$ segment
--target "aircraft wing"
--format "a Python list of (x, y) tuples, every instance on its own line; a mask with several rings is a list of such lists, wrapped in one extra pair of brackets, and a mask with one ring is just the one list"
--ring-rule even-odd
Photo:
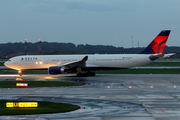
[(63, 65), (62, 66), (63, 68), (68, 69), (74, 68), (77, 67), (86, 67), (86, 61), (88, 60), (88, 56), (85, 56), (84, 58), (78, 61), (70, 62)]

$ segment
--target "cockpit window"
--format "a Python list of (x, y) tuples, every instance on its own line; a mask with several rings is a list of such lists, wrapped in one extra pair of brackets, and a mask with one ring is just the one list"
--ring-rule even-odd
[(11, 62), (11, 60), (8, 60), (8, 62)]

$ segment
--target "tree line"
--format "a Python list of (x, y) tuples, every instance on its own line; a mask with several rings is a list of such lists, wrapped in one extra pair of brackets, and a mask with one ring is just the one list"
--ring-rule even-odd
[[(67, 51), (71, 51), (70, 53), (75, 54), (75, 53), (79, 54), (83, 53), (84, 54), (93, 54), (97, 53), (102, 54), (133, 54), (138, 53), (144, 49), (145, 49), (145, 47), (127, 48), (121, 47), (117, 47), (110, 45), (98, 45), (80, 44), (76, 46), (75, 44), (71, 43), (66, 43), (48, 42), (41, 42), (41, 53), (44, 54), (59, 54), (68, 53)], [(0, 44), (0, 56), (3, 57), (7, 56), (11, 54), (16, 54), (21, 53), (19, 54), (24, 54), (25, 49), (27, 48), (27, 54), (34, 53), (38, 53), (39, 51), (39, 42), (33, 43), (28, 42), (26, 48), (24, 43), (18, 42), (20, 43), (8, 43)], [(178, 54), (180, 53), (180, 47), (176, 46), (170, 46), (172, 47), (166, 46), (165, 45), (164, 53), (170, 53), (174, 52)], [(57, 51), (62, 51), (60, 52)]]

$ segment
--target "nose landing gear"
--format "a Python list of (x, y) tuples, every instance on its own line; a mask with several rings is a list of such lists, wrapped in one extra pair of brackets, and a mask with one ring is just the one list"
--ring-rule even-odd
[(19, 76), (22, 76), (22, 72), (23, 71), (19, 70), (18, 71)]

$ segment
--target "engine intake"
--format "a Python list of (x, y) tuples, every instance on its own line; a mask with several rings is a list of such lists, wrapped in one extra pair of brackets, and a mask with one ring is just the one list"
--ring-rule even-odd
[(48, 73), (52, 75), (55, 74), (60, 74), (64, 73), (64, 68), (63, 68), (59, 66), (52, 66), (48, 68)]

